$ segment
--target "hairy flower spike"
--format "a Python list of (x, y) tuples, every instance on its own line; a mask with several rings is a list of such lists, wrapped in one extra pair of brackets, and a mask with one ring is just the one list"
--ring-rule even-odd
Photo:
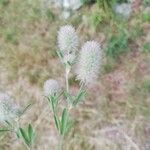
[(63, 55), (67, 55), (71, 53), (73, 53), (77, 50), (78, 44), (78, 37), (76, 33), (74, 28), (70, 25), (64, 25), (66, 26), (62, 26), (59, 31), (58, 34), (58, 45), (59, 49), (62, 53)]
[(98, 75), (100, 67), (101, 61), (101, 55), (102, 57), (101, 49), (99, 43), (98, 43), (94, 41), (87, 41), (83, 46), (80, 52), (79, 60), (77, 68), (77, 79), (81, 81), (83, 83), (87, 85), (88, 84), (90, 84), (95, 81)]
[(0, 92), (0, 122), (2, 123), (6, 121), (10, 121), (18, 117), (19, 117), (19, 113), (20, 111), (19, 106), (18, 106), (13, 103), (13, 99), (7, 94), (2, 92)]
[(44, 86), (44, 95), (47, 96), (52, 96), (56, 94), (60, 91), (60, 87), (58, 82), (57, 81), (53, 79), (48, 79), (50, 80), (45, 81)]

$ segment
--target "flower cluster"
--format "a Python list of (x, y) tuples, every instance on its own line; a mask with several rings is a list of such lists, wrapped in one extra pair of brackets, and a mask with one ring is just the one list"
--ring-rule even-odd
[(63, 52), (63, 54), (68, 54), (72, 52), (77, 50), (78, 44), (78, 37), (76, 33), (74, 28), (70, 25), (66, 25), (66, 26), (61, 27), (58, 33), (58, 46), (61, 52)]
[(62, 60), (64, 64), (65, 62), (65, 64), (69, 62), (71, 65), (75, 60), (76, 52), (78, 48), (78, 37), (76, 33), (74, 28), (70, 25), (66, 25), (66, 26), (61, 27), (59, 31), (58, 32), (58, 43), (59, 51), (60, 51), (62, 55)]
[(2, 92), (0, 92), (0, 122), (2, 122), (2, 123), (6, 121), (10, 121), (13, 120), (19, 116), (19, 112), (20, 110), (18, 105), (17, 107), (17, 105), (13, 103), (13, 99), (7, 94)]
[(99, 43), (98, 43), (94, 41), (87, 41), (83, 46), (80, 52), (78, 63), (77, 69), (76, 74), (77, 72), (77, 79), (81, 81), (82, 83), (87, 84), (91, 83), (95, 81), (98, 75), (100, 69), (101, 59), (101, 49)]
[[(79, 57), (77, 63), (76, 76), (77, 74), (77, 80), (79, 80), (85, 85), (91, 84), (92, 83), (97, 79), (100, 69), (101, 62), (102, 58), (102, 51), (99, 43), (95, 41), (87, 41), (82, 47), (80, 52), (79, 53)], [(70, 63), (74, 62), (74, 61), (77, 57), (76, 53), (78, 45), (78, 37), (76, 33), (74, 28), (70, 25), (66, 25), (66, 26), (61, 27), (58, 33), (58, 43), (59, 51), (60, 51), (62, 55), (62, 59), (63, 63), (67, 64), (68, 62)], [(45, 82), (44, 87), (44, 94), (48, 96), (50, 94), (54, 94), (59, 88), (59, 84), (54, 80), (49, 80)]]

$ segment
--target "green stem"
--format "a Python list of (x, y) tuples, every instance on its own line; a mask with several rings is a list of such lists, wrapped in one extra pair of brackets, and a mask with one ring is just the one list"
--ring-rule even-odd
[(70, 69), (67, 65), (66, 68), (65, 76), (66, 82), (66, 90), (68, 94), (69, 92), (69, 77)]
[(82, 82), (80, 86), (80, 90), (79, 88), (80, 92), (83, 88), (84, 87), (84, 83)]
[(32, 148), (27, 146), (27, 150), (32, 150)]
[[(66, 90), (68, 94), (69, 92), (69, 75), (71, 68), (71, 66), (67, 65), (66, 66), (65, 78), (66, 80)], [(67, 107), (68, 110), (71, 106), (68, 102), (68, 109)], [(68, 101), (68, 97), (67, 100)]]
[(63, 150), (63, 137), (64, 136), (60, 135), (60, 138), (58, 146), (58, 150)]

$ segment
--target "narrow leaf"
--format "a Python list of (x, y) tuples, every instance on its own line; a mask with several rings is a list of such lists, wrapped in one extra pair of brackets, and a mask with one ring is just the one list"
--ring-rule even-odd
[(64, 94), (68, 103), (70, 104), (68, 105), (72, 105), (73, 103), (73, 98), (72, 97), (68, 92), (64, 91)]
[(59, 118), (55, 115), (54, 114), (54, 119), (57, 130), (61, 131), (60, 130), (60, 122)]
[(20, 115), (20, 116), (24, 114), (29, 108), (32, 104), (28, 104), (22, 111)]
[(30, 143), (33, 139), (33, 136), (34, 132), (33, 134), (33, 129), (31, 124), (29, 124), (28, 129), (28, 136), (30, 140)]
[(20, 131), (18, 130), (15, 132), (18, 139), (20, 139), (21, 138), (20, 133)]
[(59, 58), (62, 59), (63, 58), (63, 54), (58, 50), (56, 52)]
[(6, 120), (5, 123), (6, 123), (8, 127), (12, 128), (13, 126), (10, 122)]
[(74, 103), (74, 107), (75, 106), (82, 100), (85, 95), (85, 91), (84, 90), (80, 90), (74, 101), (73, 105)]
[(73, 122), (71, 121), (70, 120), (67, 124), (66, 131), (65, 129), (65, 134), (67, 134), (73, 126)]
[(23, 129), (21, 128), (19, 128), (20, 134), (25, 143), (29, 146), (30, 144), (30, 142), (27, 135)]
[(46, 97), (49, 103), (51, 103), (51, 98), (50, 97)]
[(61, 134), (64, 134), (65, 132), (68, 120), (68, 113), (66, 108), (65, 107), (62, 114), (61, 123)]
[(54, 100), (55, 99), (51, 100), (51, 104), (53, 113), (55, 113), (55, 107)]
[(0, 129), (0, 132), (4, 132), (11, 131), (9, 129)]

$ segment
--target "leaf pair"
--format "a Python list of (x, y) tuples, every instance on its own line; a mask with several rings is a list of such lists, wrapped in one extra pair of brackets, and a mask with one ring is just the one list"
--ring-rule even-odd
[(27, 130), (22, 128), (19, 128), (17, 133), (16, 133), (19, 139), (20, 137), (26, 145), (27, 147), (31, 147), (35, 138), (35, 133), (34, 132), (31, 124), (29, 124)]
[(85, 90), (80, 89), (77, 95), (74, 97), (69, 93), (65, 91), (64, 94), (68, 103), (70, 106), (74, 106), (74, 107), (84, 98), (85, 94)]
[(60, 133), (61, 135), (65, 136), (68, 132), (72, 126), (72, 123), (69, 118), (69, 114), (66, 108), (65, 107), (62, 113), (62, 115), (60, 119), (59, 118), (57, 115), (54, 115), (55, 124), (57, 128), (57, 129)]
[(61, 95), (62, 94), (58, 95), (57, 97), (57, 95), (46, 97), (48, 101), (53, 112), (54, 114), (57, 107), (59, 98)]

